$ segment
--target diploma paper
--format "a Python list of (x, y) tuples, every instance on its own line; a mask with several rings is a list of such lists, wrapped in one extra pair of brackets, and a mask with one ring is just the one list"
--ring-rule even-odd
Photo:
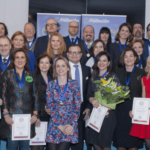
[(46, 145), (45, 139), (46, 139), (47, 126), (47, 122), (41, 122), (39, 127), (35, 127), (36, 136), (30, 140), (30, 145)]
[(99, 105), (99, 107), (97, 108), (93, 108), (90, 118), (88, 124), (88, 126), (95, 130), (95, 131), (100, 132), (100, 131), (103, 121), (108, 109), (106, 107)]
[(149, 125), (149, 98), (134, 98), (133, 105), (133, 114), (132, 123), (136, 124), (140, 124)]
[(14, 122), (12, 126), (12, 140), (30, 140), (30, 124), (31, 114), (16, 114), (12, 116), (12, 118)]

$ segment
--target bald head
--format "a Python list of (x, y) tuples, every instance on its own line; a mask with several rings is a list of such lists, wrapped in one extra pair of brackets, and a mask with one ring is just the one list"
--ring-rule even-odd
[(84, 27), (83, 32), (83, 37), (85, 42), (88, 43), (92, 42), (94, 39), (95, 33), (94, 28), (90, 25), (88, 25)]
[(55, 19), (51, 18), (52, 19), (48, 19), (46, 23), (46, 30), (48, 34), (49, 35), (55, 32), (59, 31), (59, 24)]
[(71, 37), (76, 37), (78, 33), (79, 29), (79, 25), (78, 22), (74, 21), (72, 21), (69, 23), (68, 30)]

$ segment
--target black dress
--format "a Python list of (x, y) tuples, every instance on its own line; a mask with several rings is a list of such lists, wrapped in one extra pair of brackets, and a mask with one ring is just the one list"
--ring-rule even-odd
[[(36, 75), (35, 78), (35, 86), (37, 87), (38, 91), (38, 96), (39, 106), (39, 110), (38, 114), (39, 118), (41, 121), (45, 121), (49, 122), (50, 116), (45, 112), (46, 98), (46, 89), (47, 85), (43, 79), (42, 75), (40, 74), (38, 75)], [(52, 78), (49, 74), (49, 78), (51, 82)]]
[[(92, 129), (93, 128), (88, 127), (88, 132), (87, 130), (88, 134), (87, 134), (88, 136), (88, 141), (91, 145), (92, 144), (102, 147), (110, 147), (111, 145), (112, 139), (113, 141), (113, 136), (114, 130), (116, 126), (116, 114), (115, 110), (109, 110), (108, 113), (109, 114), (105, 116), (101, 129), (99, 133)], [(88, 100), (90, 97), (94, 97), (94, 93), (96, 88), (95, 83), (94, 85), (93, 80), (92, 77), (88, 86)], [(111, 77), (114, 77), (115, 80), (114, 81), (120, 84), (120, 83), (119, 79), (115, 73), (110, 73), (106, 76), (106, 80), (107, 80)]]
[(133, 98), (136, 97), (141, 97), (142, 91), (141, 80), (144, 75), (145, 75), (145, 71), (142, 69), (136, 67), (135, 71), (133, 73), (125, 71), (124, 67), (122, 68), (117, 68), (115, 71), (119, 78), (122, 85), (127, 85), (125, 84), (125, 80), (126, 76), (128, 78), (130, 74), (131, 79), (129, 85), (131, 99), (126, 99), (125, 102), (122, 103), (117, 105), (116, 109), (117, 123), (116, 128), (114, 133), (113, 144), (115, 147), (132, 148), (136, 147), (141, 148), (143, 147), (143, 140), (139, 139), (140, 138), (134, 137), (129, 135), (131, 128), (132, 125), (130, 116), (129, 115), (129, 111), (132, 110)]
[[(118, 63), (119, 57), (121, 53), (119, 45), (119, 43), (114, 42), (116, 43), (111, 43), (109, 47), (109, 52), (111, 59), (113, 68), (116, 69), (114, 68), (118, 67)], [(124, 46), (125, 45), (122, 45), (122, 49)]]

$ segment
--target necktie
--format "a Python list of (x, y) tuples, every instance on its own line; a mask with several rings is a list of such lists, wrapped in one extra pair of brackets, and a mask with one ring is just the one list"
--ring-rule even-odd
[(73, 45), (74, 42), (74, 38), (71, 38), (72, 42)]
[(5, 57), (3, 60), (3, 65), (4, 67), (7, 61), (7, 59)]
[(87, 48), (90, 49), (90, 45), (91, 44), (87, 43)]
[(79, 66), (78, 65), (74, 65), (75, 69), (76, 69), (75, 72), (75, 79), (78, 83), (78, 84), (80, 88), (80, 80), (79, 67), (78, 69)]

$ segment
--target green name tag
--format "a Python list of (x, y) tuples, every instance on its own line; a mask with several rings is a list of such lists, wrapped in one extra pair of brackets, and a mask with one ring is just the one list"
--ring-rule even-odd
[(33, 80), (34, 79), (30, 76), (26, 76), (25, 80), (28, 82), (32, 82)]

